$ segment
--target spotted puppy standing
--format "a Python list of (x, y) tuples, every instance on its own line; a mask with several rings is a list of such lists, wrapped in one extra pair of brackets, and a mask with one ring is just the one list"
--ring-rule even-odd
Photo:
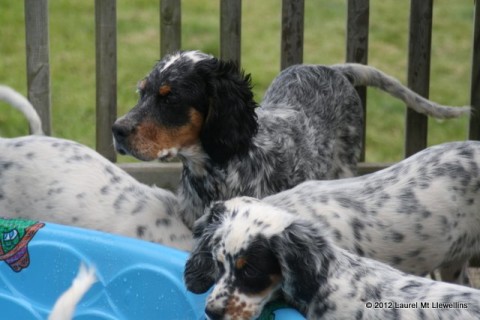
[(178, 216), (178, 200), (172, 192), (140, 183), (124, 171), (93, 150), (81, 144), (68, 140), (50, 137), (41, 135), (41, 123), (33, 107), (25, 98), (8, 87), (0, 86), (0, 99), (8, 102), (25, 114), (35, 135), (16, 138), (0, 138), (0, 216), (16, 218), (18, 217), (78, 226), (152, 241), (185, 250), (191, 250), (192, 234)]
[(136, 106), (113, 125), (113, 132), (117, 150), (123, 154), (130, 154), (141, 160), (166, 160), (178, 155), (184, 164), (179, 191), (181, 216), (190, 228), (212, 201), (228, 199), (240, 195), (263, 197), (291, 188), (305, 180), (342, 178), (354, 175), (361, 146), (363, 119), (361, 102), (354, 88), (358, 85), (375, 86), (406, 102), (410, 107), (422, 113), (441, 118), (455, 117), (469, 112), (469, 108), (453, 108), (441, 106), (426, 100), (403, 86), (396, 80), (371, 67), (355, 64), (345, 64), (332, 66), (310, 65), (293, 66), (281, 72), (268, 89), (259, 109), (254, 101), (249, 75), (245, 76), (232, 62), (223, 61), (198, 51), (177, 52), (162, 59), (138, 86), (139, 100)]
[(185, 277), (187, 288), (196, 293), (202, 293), (214, 286), (206, 301), (206, 313), (209, 319), (254, 319), (259, 315), (267, 302), (280, 295), (309, 319), (339, 320), (344, 319), (436, 319), (480, 319), (480, 291), (467, 287), (441, 282), (406, 274), (380, 262), (355, 255), (339, 247), (331, 241), (328, 228), (318, 221), (314, 223), (255, 199), (243, 197), (215, 204), (196, 224), (203, 232), (186, 266)]
[(442, 280), (468, 285), (466, 270), (470, 258), (480, 252), (480, 141), (463, 141), (443, 144), (426, 149), (386, 169), (364, 176), (333, 181), (314, 181), (306, 182), (292, 189), (263, 199), (264, 201), (293, 213), (307, 218), (321, 221), (332, 234), (336, 243), (351, 252), (385, 262), (403, 271), (420, 275), (425, 275), (437, 268), (441, 268)]

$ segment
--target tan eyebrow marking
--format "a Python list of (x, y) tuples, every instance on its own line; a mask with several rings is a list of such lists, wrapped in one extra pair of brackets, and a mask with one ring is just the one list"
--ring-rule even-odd
[(243, 269), (246, 266), (247, 262), (247, 260), (245, 258), (241, 257), (237, 259), (235, 263), (235, 268), (241, 270), (239, 269)]
[(162, 85), (159, 89), (159, 91), (160, 95), (164, 96), (168, 95), (171, 91), (171, 87), (168, 85)]

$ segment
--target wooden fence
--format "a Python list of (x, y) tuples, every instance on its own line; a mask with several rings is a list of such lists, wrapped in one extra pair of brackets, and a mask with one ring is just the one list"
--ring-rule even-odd
[[(96, 53), (96, 149), (113, 162), (117, 159), (112, 147), (111, 126), (117, 116), (116, 107), (117, 88), (116, 29), (116, 0), (95, 0)], [(38, 111), (43, 122), (44, 129), (47, 134), (51, 132), (50, 107), (50, 84), (48, 20), (48, 0), (25, 0), (27, 64), (28, 97)], [(411, 0), (408, 59), (408, 86), (421, 95), (428, 97), (432, 27), (433, 0)], [(281, 47), (281, 69), (293, 64), (302, 63), (303, 51), (304, 17), (304, 0), (282, 0)], [(369, 0), (347, 0), (347, 26), (346, 61), (365, 64), (368, 62), (369, 13)], [(231, 59), (241, 63), (241, 0), (220, 0), (220, 56), (224, 59)], [(469, 139), (480, 140), (480, 11), (476, 2), (471, 2), (475, 7), (472, 45), (471, 104), (474, 108), (469, 125)], [(160, 0), (159, 8), (160, 18), (161, 56), (181, 48), (181, 0)], [(139, 180), (169, 188), (175, 188), (181, 168), (180, 164), (137, 164), (119, 164)], [(427, 147), (427, 117), (408, 108), (406, 118), (405, 157)], [(373, 171), (385, 165), (366, 163), (364, 149), (359, 167), (361, 173)], [(357, 88), (366, 108), (367, 104), (366, 88)]]

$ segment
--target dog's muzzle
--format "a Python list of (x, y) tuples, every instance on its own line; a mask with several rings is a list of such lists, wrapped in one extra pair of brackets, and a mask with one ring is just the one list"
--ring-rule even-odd
[(115, 148), (119, 154), (123, 155), (130, 154), (127, 147), (127, 143), (128, 137), (135, 131), (135, 126), (128, 121), (127, 122), (124, 118), (120, 118), (114, 123), (112, 127), (113, 139)]

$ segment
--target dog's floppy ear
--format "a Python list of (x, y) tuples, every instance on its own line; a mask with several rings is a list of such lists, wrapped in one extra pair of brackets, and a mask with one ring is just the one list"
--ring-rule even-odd
[(320, 234), (318, 229), (304, 221), (294, 222), (281, 233), (271, 238), (271, 247), (280, 264), (283, 280), (282, 289), (287, 299), (291, 299), (302, 305), (308, 304), (317, 292), (320, 287), (326, 280), (330, 260), (332, 256), (332, 252), (328, 241)]
[(212, 239), (214, 233), (226, 209), (223, 203), (219, 202), (214, 204), (211, 208), (207, 209), (206, 213), (196, 221), (193, 232), (194, 238), (196, 242), (188, 260), (187, 260), (184, 272), (184, 279), (187, 289), (192, 292), (198, 294), (203, 293), (210, 289), (214, 284), (216, 276), (216, 265), (212, 255), (213, 244)]
[(214, 276), (216, 267), (211, 252), (211, 235), (205, 235), (198, 241), (185, 265), (184, 275), (184, 279), (187, 289), (193, 293), (200, 294), (209, 290), (214, 284), (215, 280)]
[(253, 99), (253, 95), (250, 75), (246, 75), (240, 71), (237, 65), (231, 61), (223, 61), (215, 58), (211, 58), (197, 63), (197, 66), (203, 75), (207, 85), (207, 92), (209, 99), (209, 104), (204, 126), (201, 133), (201, 139), (202, 145), (207, 154), (215, 161), (220, 164), (225, 164), (233, 155), (240, 154), (247, 152), (252, 142), (252, 138), (257, 132), (258, 128), (257, 117), (255, 111), (257, 105)]

